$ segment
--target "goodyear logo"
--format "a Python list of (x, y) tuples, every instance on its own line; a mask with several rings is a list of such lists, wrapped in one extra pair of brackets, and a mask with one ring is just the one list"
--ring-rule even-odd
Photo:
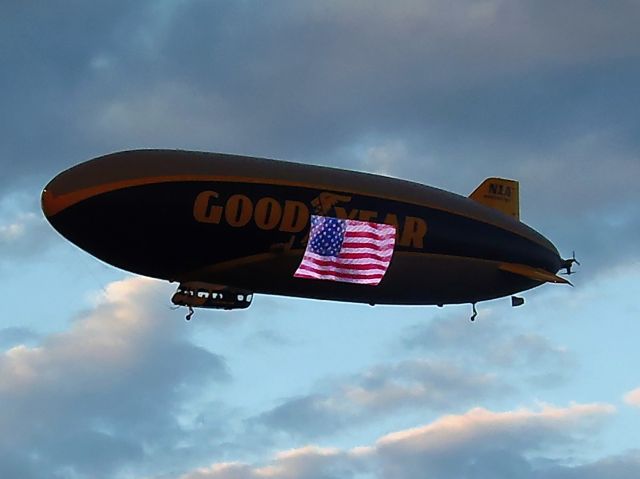
[[(222, 199), (218, 192), (207, 190), (198, 194), (194, 202), (193, 213), (195, 220), (202, 223), (219, 224), (223, 223), (235, 228), (239, 228), (254, 225), (263, 230), (273, 230), (294, 234), (302, 232), (309, 223), (310, 209), (305, 203), (293, 200), (281, 200), (271, 197), (263, 197), (254, 202), (251, 198), (243, 194), (234, 194)], [(377, 222), (394, 225), (397, 232), (397, 241), (398, 245), (422, 249), (425, 237), (427, 230), (427, 222), (422, 218), (410, 216), (402, 216), (392, 213), (381, 215), (378, 211), (355, 209), (337, 205), (351, 200), (352, 197), (325, 192), (312, 201), (315, 213), (328, 215), (332, 208), (337, 218)]]

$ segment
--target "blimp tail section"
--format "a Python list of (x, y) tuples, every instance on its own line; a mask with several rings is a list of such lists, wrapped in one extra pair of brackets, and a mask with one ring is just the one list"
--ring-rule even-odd
[(519, 220), (519, 183), (514, 180), (499, 178), (488, 178), (479, 185), (469, 197), (473, 200), (484, 205), (498, 210), (518, 220)]

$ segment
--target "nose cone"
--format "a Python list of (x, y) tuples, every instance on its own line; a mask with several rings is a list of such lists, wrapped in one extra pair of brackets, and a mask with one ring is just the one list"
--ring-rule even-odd
[[(41, 194), (41, 208), (46, 218), (56, 231), (72, 242), (78, 244), (77, 239), (74, 234), (74, 226), (65, 220), (66, 212), (73, 209), (72, 206), (80, 201), (79, 195), (79, 191), (73, 190), (65, 191), (62, 187), (67, 179), (67, 172), (63, 172), (58, 175), (45, 186)], [(84, 226), (80, 224), (78, 227)], [(86, 226), (90, 228), (90, 224)]]
[(117, 202), (101, 200), (105, 193), (120, 188), (122, 181), (118, 175), (127, 175), (127, 170), (120, 165), (120, 169), (111, 167), (110, 162), (105, 160), (104, 156), (77, 165), (60, 173), (49, 182), (44, 188), (41, 195), (41, 207), (45, 216), (54, 229), (68, 240), (91, 254), (104, 260), (104, 255), (101, 249), (104, 243), (109, 241), (111, 235), (109, 230), (103, 227), (102, 216), (110, 212), (117, 214), (120, 206)]
[[(75, 166), (59, 174), (46, 185), (41, 196), (41, 207), (48, 221), (65, 238), (90, 254), (114, 266), (130, 271), (150, 276), (166, 278), (170, 273), (165, 272), (167, 262), (173, 268), (175, 263), (182, 263), (178, 255), (171, 255), (171, 248), (180, 232), (172, 227), (182, 219), (192, 221), (192, 203), (189, 196), (183, 205), (179, 200), (168, 202), (164, 198), (173, 198), (172, 182), (163, 181), (172, 173), (163, 171), (162, 155), (152, 152), (122, 152), (97, 158)], [(175, 203), (182, 209), (174, 211)]]
[(44, 214), (49, 221), (57, 214), (68, 206), (69, 206), (69, 199), (60, 194), (56, 187), (56, 182), (60, 175), (59, 175), (46, 185), (41, 194), (41, 207)]
[(62, 225), (61, 219), (67, 211), (93, 194), (92, 188), (78, 182), (77, 176), (73, 168), (59, 174), (46, 185), (41, 194), (41, 207), (45, 216), (52, 226), (60, 233), (68, 239), (70, 239), (68, 232)]
[(108, 163), (99, 158), (82, 163), (62, 172), (52, 179), (44, 188), (41, 197), (41, 204), (43, 212), (49, 221), (62, 212), (86, 199), (96, 195), (110, 187), (105, 169)]
[(41, 208), (45, 216), (51, 225), (60, 233), (67, 237), (59, 228), (55, 219), (57, 215), (67, 208), (70, 204), (70, 199), (61, 193), (59, 187), (58, 189), (59, 178), (66, 173), (61, 173), (48, 183), (44, 188), (41, 194)]
[(41, 207), (44, 214), (47, 218), (49, 218), (54, 215), (56, 210), (55, 205), (55, 201), (49, 185), (47, 185), (43, 190), (41, 196)]

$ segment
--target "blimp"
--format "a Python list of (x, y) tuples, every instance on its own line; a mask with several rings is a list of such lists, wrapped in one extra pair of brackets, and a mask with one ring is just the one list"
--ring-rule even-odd
[(519, 182), (501, 178), (486, 178), (468, 197), (407, 180), (335, 168), (238, 155), (174, 150), (135, 150), (107, 154), (73, 166), (50, 181), (42, 191), (42, 209), (48, 221), (63, 237), (102, 261), (129, 272), (178, 283), (172, 303), (189, 308), (188, 319), (196, 307), (218, 309), (244, 309), (250, 305), (255, 293), (378, 305), (423, 305), (472, 304), (474, 313), (477, 302), (511, 296), (513, 306), (523, 302), (516, 294), (547, 283), (571, 283), (557, 273), (564, 268), (568, 274), (576, 258), (563, 259), (549, 240), (519, 220)]

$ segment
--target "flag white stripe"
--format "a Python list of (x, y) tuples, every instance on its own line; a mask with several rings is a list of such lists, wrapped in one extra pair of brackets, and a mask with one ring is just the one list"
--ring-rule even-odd
[(376, 254), (380, 256), (387, 256), (391, 257), (394, 250), (388, 249), (381, 250), (376, 248), (360, 246), (361, 247), (348, 247), (341, 249), (340, 253), (369, 253)]
[(320, 261), (338, 261), (342, 264), (373, 264), (380, 265), (381, 267), (385, 267), (390, 263), (389, 259), (379, 260), (380, 259), (362, 258), (343, 258), (329, 257), (318, 255), (314, 253), (308, 253), (304, 257)]
[(330, 280), (338, 282), (342, 282), (355, 284), (378, 285), (381, 280), (361, 279), (354, 279), (346, 280), (342, 278), (330, 275), (326, 275), (322, 276), (310, 274), (303, 274), (297, 273), (294, 277), (300, 278), (309, 279)]
[(371, 227), (368, 223), (355, 220), (346, 220), (347, 227), (348, 231), (364, 232), (368, 232), (380, 235), (395, 234), (395, 227), (388, 225), (384, 225), (384, 227)]

